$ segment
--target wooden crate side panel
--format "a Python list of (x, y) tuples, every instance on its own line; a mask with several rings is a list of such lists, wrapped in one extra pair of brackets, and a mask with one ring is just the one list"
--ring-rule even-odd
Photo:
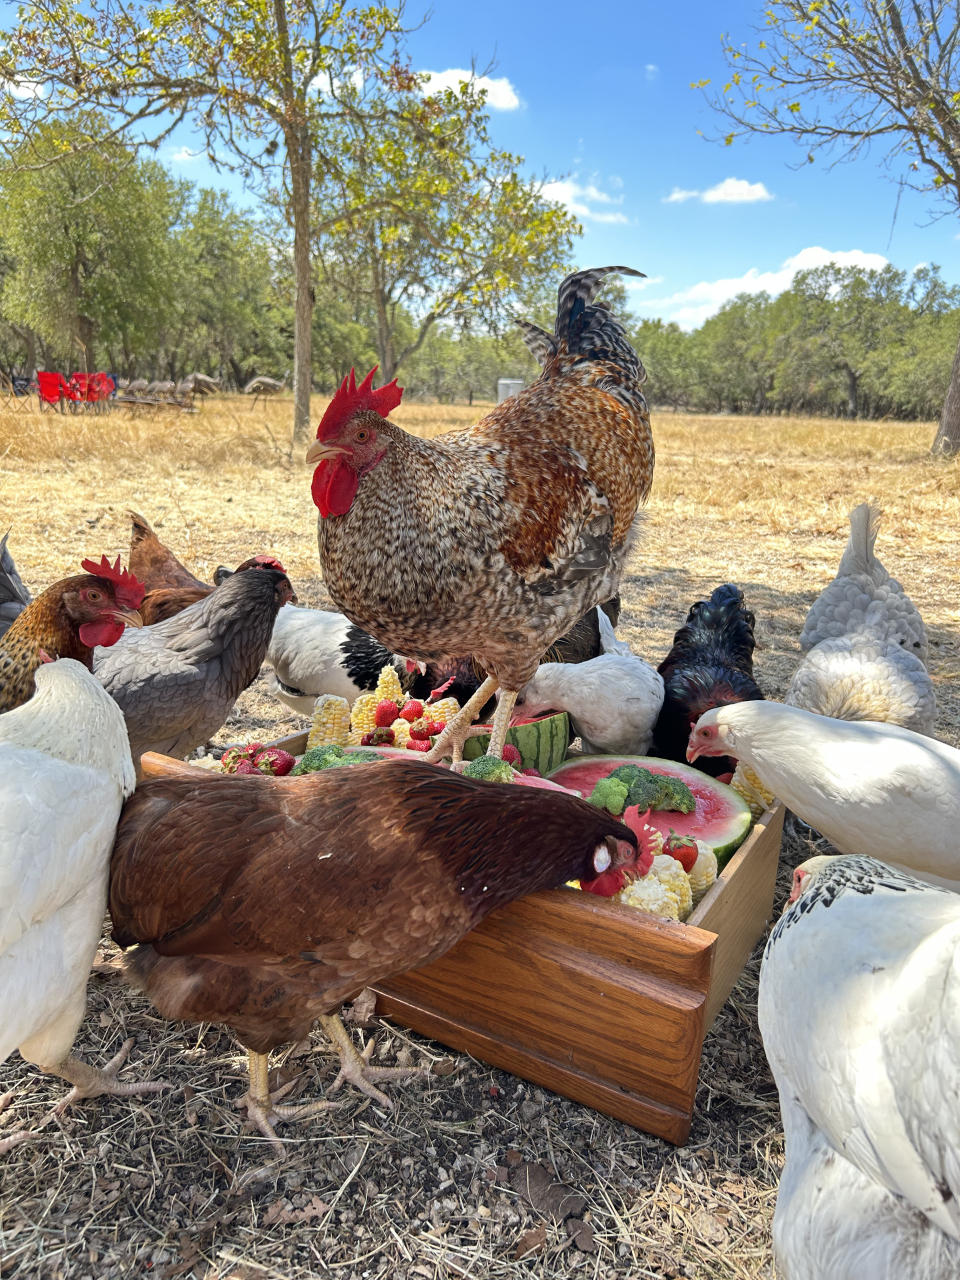
[(616, 1088), (600, 1076), (572, 1070), (540, 1056), (531, 1048), (514, 1046), (501, 1039), (499, 1033), (491, 1034), (452, 1019), (442, 1012), (424, 1008), (418, 1000), (406, 1001), (393, 990), (376, 989), (378, 1013), (460, 1052), (466, 1052), (481, 1061), (539, 1085), (677, 1145), (686, 1142), (692, 1124), (693, 1095), (678, 1106), (667, 1105), (654, 1096), (646, 1096), (637, 1089)]
[(706, 1028), (710, 1027), (734, 986), (754, 946), (772, 915), (774, 891), (780, 851), (784, 811), (780, 804), (762, 816), (748, 840), (734, 856), (697, 911), (697, 925), (717, 935), (713, 977), (707, 1003)]

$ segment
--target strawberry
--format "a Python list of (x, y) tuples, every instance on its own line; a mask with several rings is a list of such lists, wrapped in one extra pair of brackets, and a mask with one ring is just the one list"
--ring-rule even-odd
[(254, 758), (253, 763), (258, 771), (270, 776), (284, 776), (290, 773), (296, 762), (295, 757), (281, 748), (275, 747), (262, 749)]
[(232, 773), (237, 772), (239, 763), (243, 761), (252, 763), (258, 753), (264, 750), (262, 743), (256, 742), (242, 746), (232, 747), (225, 751), (220, 761), (221, 770), (226, 773)]
[(235, 769), (231, 771), (238, 775), (256, 775), (260, 772), (249, 759), (242, 759), (237, 762)]
[(690, 873), (697, 860), (698, 854), (697, 840), (690, 836), (679, 835), (670, 827), (670, 833), (663, 845), (663, 852), (670, 855), (680, 862), (685, 872)]
[(503, 748), (501, 757), (505, 762), (518, 769), (522, 766), (522, 757), (520, 752), (517, 747), (512, 744), (506, 743)]
[(442, 733), (446, 726), (446, 721), (432, 721), (428, 726), (428, 730), (431, 736), (434, 736)]
[(397, 704), (391, 699), (384, 699), (377, 703), (374, 713), (375, 726), (379, 728), (388, 728), (397, 717)]
[(425, 739), (417, 739), (412, 736), (406, 743), (406, 749), (415, 751), (426, 752), (431, 749), (431, 744), (429, 737)]
[(399, 713), (399, 717), (411, 723), (423, 717), (424, 711), (422, 702), (415, 700), (408, 700)]
[(417, 721), (411, 723), (410, 734), (410, 739), (419, 742), (429, 740), (434, 725), (424, 717), (420, 717)]

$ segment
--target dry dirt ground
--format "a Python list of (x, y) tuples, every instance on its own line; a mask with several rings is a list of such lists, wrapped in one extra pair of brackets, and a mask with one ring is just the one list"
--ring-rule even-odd
[[(354, 1095), (310, 1124), (285, 1129), (290, 1158), (278, 1166), (232, 1105), (242, 1092), (244, 1055), (221, 1029), (166, 1024), (122, 985), (108, 948), (90, 983), (90, 1010), (76, 1049), (91, 1062), (104, 1063), (129, 1035), (134, 1041), (126, 1076), (165, 1077), (176, 1087), (156, 1099), (99, 1099), (74, 1109), (0, 1162), (0, 1276), (25, 1278), (157, 1276), (167, 1280), (454, 1277), (772, 1277), (769, 1228), (784, 1154), (779, 1113), (756, 1024), (757, 952), (705, 1041), (693, 1133), (680, 1149), (386, 1024), (374, 1025), (378, 1060), (432, 1064), (428, 1080), (394, 1088), (392, 1113)], [(621, 635), (646, 657), (659, 662), (691, 603), (725, 580), (738, 581), (757, 616), (757, 676), (769, 696), (781, 696), (799, 655), (797, 639), (808, 606), (835, 571), (846, 537), (846, 513), (867, 497), (886, 508), (877, 552), (913, 596), (928, 625), (943, 739), (960, 744), (960, 615), (956, 587), (960, 545), (960, 463), (932, 463), (927, 454), (933, 426), (663, 415), (654, 415), (658, 470), (646, 522), (625, 582)], [(200, 577), (261, 550), (281, 556), (305, 604), (323, 607), (307, 473), (289, 444), (289, 399), (251, 407), (239, 398), (206, 405), (198, 414), (116, 412), (98, 419), (0, 412), (0, 526), (32, 591), (72, 571), (83, 555), (123, 552), (128, 542), (127, 508), (139, 510)], [(522, 1161), (541, 1162), (586, 1205), (580, 1211), (592, 1230), (573, 1240), (545, 1197), (521, 1195), (507, 1172)], [(27, 1069), (16, 1055), (0, 1069), (0, 1090), (16, 1090), (0, 1133), (38, 1121), (64, 1089)], [(282, 735), (303, 723), (268, 697), (259, 681), (239, 701), (220, 741)], [(306, 1095), (318, 1094), (334, 1075), (334, 1058), (318, 1034), (308, 1050), (279, 1067)], [(400, 423), (428, 435), (478, 416), (476, 408), (401, 406)], [(801, 836), (786, 836), (776, 910), (782, 903), (791, 868), (809, 852)]]

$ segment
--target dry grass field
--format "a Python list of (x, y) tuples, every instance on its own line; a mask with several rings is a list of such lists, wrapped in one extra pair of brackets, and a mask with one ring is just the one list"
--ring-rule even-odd
[[(191, 1280), (444, 1278), (687, 1277), (708, 1280), (773, 1276), (769, 1231), (783, 1154), (779, 1114), (756, 1025), (757, 954), (706, 1040), (693, 1134), (681, 1150), (387, 1025), (374, 1027), (380, 1058), (440, 1065), (427, 1082), (395, 1087), (391, 1114), (354, 1095), (313, 1123), (285, 1129), (291, 1157), (279, 1167), (231, 1106), (242, 1091), (243, 1053), (221, 1030), (165, 1024), (119, 981), (109, 948), (90, 984), (90, 1012), (77, 1051), (100, 1064), (132, 1035), (131, 1074), (168, 1078), (176, 1087), (156, 1100), (100, 1099), (74, 1110), (0, 1163), (0, 1275), (7, 1277), (156, 1277)], [(691, 603), (725, 580), (738, 581), (757, 616), (757, 675), (769, 696), (781, 696), (800, 655), (797, 639), (808, 606), (833, 575), (846, 540), (848, 510), (868, 497), (885, 507), (877, 553), (908, 590), (927, 622), (943, 739), (960, 745), (960, 462), (935, 463), (927, 456), (933, 425), (682, 416), (654, 414), (658, 467), (645, 525), (623, 586), (621, 633), (643, 655), (658, 663)], [(0, 413), (0, 522), (25, 581), (33, 591), (75, 570), (81, 557), (127, 551), (129, 508), (140, 511), (201, 578), (259, 551), (272, 551), (285, 563), (304, 604), (323, 607), (308, 472), (289, 440), (289, 397), (256, 406), (239, 397), (206, 404), (195, 414), (114, 411), (100, 418)], [(578, 1250), (562, 1226), (527, 1202), (498, 1176), (511, 1152), (546, 1165), (587, 1201), (594, 1251)], [(28, 1071), (16, 1057), (0, 1068), (0, 1087), (18, 1094), (0, 1120), (0, 1133), (38, 1120), (63, 1089)], [(302, 723), (255, 685), (242, 696), (220, 740), (279, 736)], [(409, 405), (394, 414), (403, 426), (428, 436), (478, 417), (478, 408)], [(280, 1068), (315, 1095), (334, 1074), (333, 1058), (318, 1035), (310, 1049)], [(793, 834), (784, 841), (782, 888), (807, 849)]]

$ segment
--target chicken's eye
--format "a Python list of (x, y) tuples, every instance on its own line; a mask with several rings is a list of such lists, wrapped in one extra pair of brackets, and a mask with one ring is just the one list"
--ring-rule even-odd
[(103, 597), (101, 591), (94, 589), (92, 589), (87, 592), (87, 599), (92, 603), (99, 603)]
[(362, 443), (369, 437), (369, 430), (362, 428), (355, 433), (355, 441)]

